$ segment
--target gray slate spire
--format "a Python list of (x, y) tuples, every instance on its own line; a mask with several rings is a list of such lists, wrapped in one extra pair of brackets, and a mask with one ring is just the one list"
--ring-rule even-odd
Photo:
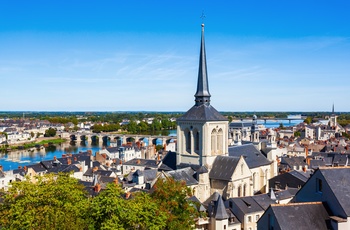
[(221, 195), (219, 195), (218, 199), (215, 205), (215, 214), (214, 218), (217, 220), (221, 220), (228, 219), (229, 217), (226, 211), (226, 209)]
[(200, 51), (199, 68), (198, 75), (197, 90), (195, 95), (195, 101), (197, 106), (203, 104), (209, 105), (210, 103), (210, 98), (211, 96), (209, 92), (208, 76), (207, 72), (206, 55), (205, 49), (204, 30), (204, 24), (202, 24), (201, 45)]
[(182, 116), (176, 120), (179, 121), (227, 121), (227, 118), (220, 114), (215, 108), (210, 105), (210, 97), (207, 72), (206, 55), (205, 49), (204, 34), (204, 24), (202, 24), (201, 46), (200, 51), (199, 68), (198, 75), (197, 90), (195, 95), (195, 105)]

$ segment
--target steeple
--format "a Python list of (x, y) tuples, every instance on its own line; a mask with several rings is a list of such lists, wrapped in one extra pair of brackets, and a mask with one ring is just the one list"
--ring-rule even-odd
[(332, 115), (334, 115), (334, 104), (333, 102), (332, 111)]
[(205, 104), (206, 105), (210, 105), (210, 98), (211, 96), (209, 92), (209, 88), (207, 71), (206, 56), (205, 48), (204, 31), (204, 24), (202, 24), (201, 45), (200, 51), (199, 68), (198, 74), (197, 89), (195, 96), (195, 105), (197, 106)]

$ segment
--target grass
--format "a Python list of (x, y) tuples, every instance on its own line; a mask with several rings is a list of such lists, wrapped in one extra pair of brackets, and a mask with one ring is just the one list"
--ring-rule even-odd
[[(64, 139), (58, 138), (60, 139), (56, 139), (44, 140), (39, 142), (27, 143), (23, 145), (24, 149), (30, 148), (34, 147), (38, 145), (55, 144), (59, 144), (67, 141)], [(19, 146), (11, 146), (11, 148), (16, 149), (18, 149)]]

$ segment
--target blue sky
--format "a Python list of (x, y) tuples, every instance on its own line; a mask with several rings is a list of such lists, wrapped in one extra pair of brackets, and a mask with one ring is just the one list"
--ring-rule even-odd
[(220, 111), (330, 111), (334, 101), (336, 111), (350, 111), (349, 95), (350, 75), (350, 1), (301, 0), (287, 1), (251, 1), (222, 0), (214, 1), (184, 0), (170, 1), (166, 0), (96, 1), (45, 1), (5, 0), (0, 2), (0, 110), (71, 111), (185, 111), (193, 105), (197, 79), (201, 24), (200, 17), (204, 9), (208, 73), (213, 106)]

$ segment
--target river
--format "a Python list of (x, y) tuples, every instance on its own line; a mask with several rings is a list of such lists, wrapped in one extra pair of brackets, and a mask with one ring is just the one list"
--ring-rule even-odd
[(110, 144), (103, 145), (102, 143), (97, 145), (93, 145), (90, 143), (80, 142), (82, 143), (64, 143), (47, 147), (47, 148), (42, 147), (41, 149), (34, 148), (30, 150), (18, 150), (0, 154), (0, 163), (5, 171), (10, 170), (16, 169), (20, 166), (24, 167), (22, 166), (38, 163), (43, 160), (52, 160), (55, 156), (59, 158), (66, 153), (78, 153), (79, 151), (83, 151), (92, 150), (93, 154), (98, 151), (104, 146), (108, 146)]

